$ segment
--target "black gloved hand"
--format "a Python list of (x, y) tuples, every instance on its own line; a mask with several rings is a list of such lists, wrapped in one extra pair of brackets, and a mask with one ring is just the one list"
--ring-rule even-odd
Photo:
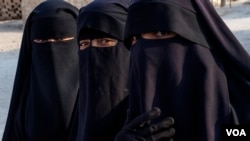
[(158, 141), (161, 139), (166, 138), (170, 139), (174, 136), (175, 132), (174, 128), (170, 128), (174, 123), (174, 119), (170, 117), (168, 117), (156, 123), (150, 123), (150, 120), (154, 119), (160, 116), (161, 112), (159, 108), (154, 108), (150, 111), (140, 115), (136, 118), (123, 127), (122, 129), (117, 135), (115, 139), (115, 141)]

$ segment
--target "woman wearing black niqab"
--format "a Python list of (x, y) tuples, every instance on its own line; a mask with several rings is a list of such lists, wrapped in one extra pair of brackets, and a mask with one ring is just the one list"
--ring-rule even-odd
[(98, 140), (112, 141), (117, 133), (123, 125), (126, 118), (126, 112), (128, 104), (128, 98), (127, 84), (129, 61), (129, 57), (130, 53), (123, 43), (124, 30), (127, 13), (128, 2), (124, 0), (118, 1), (101, 0), (97, 1), (93, 1), (86, 6), (80, 9), (80, 13), (77, 22), (79, 50), (80, 76), (80, 85), (78, 106), (76, 118), (72, 130), (72, 134), (69, 140), (72, 141), (100, 141)]
[[(222, 126), (230, 124), (240, 124), (244, 125), (250, 123), (250, 59), (249, 55), (244, 49), (216, 12), (211, 3), (207, 0), (135, 0), (129, 8), (125, 32), (125, 41), (127, 46), (131, 51), (131, 59), (129, 84), (130, 100), (128, 118), (128, 123), (134, 119), (139, 115), (155, 107), (159, 107), (161, 111), (161, 115), (151, 121), (151, 124), (162, 119), (167, 116), (173, 117), (175, 130), (174, 141), (220, 141), (223, 133)], [(140, 139), (147, 138), (138, 134)], [(130, 131), (137, 131), (133, 127)]]
[(10, 106), (6, 125), (2, 141), (62, 141), (67, 139), (68, 129), (72, 113), (74, 108), (79, 86), (79, 78), (78, 47), (76, 39), (76, 20), (78, 13), (78, 9), (74, 6), (66, 2), (60, 1), (46, 1), (37, 6), (31, 13), (26, 21), (19, 57)]

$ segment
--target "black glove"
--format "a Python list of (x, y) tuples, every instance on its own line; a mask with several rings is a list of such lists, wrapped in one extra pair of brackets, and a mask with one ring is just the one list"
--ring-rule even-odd
[(117, 135), (115, 139), (115, 141), (159, 141), (159, 140), (164, 138), (169, 139), (174, 136), (175, 132), (174, 128), (171, 128), (171, 127), (174, 123), (174, 119), (170, 117), (168, 117), (156, 123), (150, 123), (150, 120), (154, 119), (160, 116), (161, 112), (159, 108), (154, 108), (150, 111), (140, 115), (130, 122), (124, 126), (120, 132)]

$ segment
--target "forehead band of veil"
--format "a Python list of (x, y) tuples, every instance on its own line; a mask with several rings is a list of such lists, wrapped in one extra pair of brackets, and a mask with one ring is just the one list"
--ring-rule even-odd
[(127, 11), (125, 7), (121, 4), (117, 4), (119, 5), (118, 7), (116, 3), (107, 3), (100, 1), (94, 1), (87, 6), (88, 7), (82, 7), (84, 8), (80, 9), (80, 14), (79, 14), (77, 26), (78, 30), (78, 35), (83, 31), (81, 30), (90, 29), (91, 29), (103, 32), (112, 36), (121, 41), (123, 41), (124, 37), (124, 31), (125, 23), (127, 15)]
[(178, 0), (177, 1), (163, 0), (147, 0), (143, 1), (137, 1), (133, 2), (128, 11), (128, 15), (125, 33), (125, 43), (128, 48), (131, 44), (131, 38), (134, 36), (139, 35), (143, 33), (149, 32), (166, 31), (171, 31), (176, 33), (182, 37), (193, 42), (201, 45), (205, 47), (210, 48), (206, 39), (205, 35), (203, 34), (204, 30), (200, 25), (199, 20), (195, 11), (193, 7), (190, 3), (186, 5), (178, 5), (181, 3), (186, 4), (186, 0), (182, 1)]
[[(31, 39), (52, 39), (50, 38), (60, 39), (68, 37), (75, 37), (76, 35), (76, 19), (73, 14), (63, 9), (62, 8), (55, 13), (51, 13), (48, 17), (48, 13), (39, 13), (39, 11), (36, 11), (34, 17), (32, 18), (31, 31)], [(69, 28), (64, 28), (67, 27)]]

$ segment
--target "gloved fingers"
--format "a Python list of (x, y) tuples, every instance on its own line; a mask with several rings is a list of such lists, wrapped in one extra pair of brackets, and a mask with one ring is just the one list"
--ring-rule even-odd
[[(170, 117), (166, 117), (166, 118), (154, 124), (158, 127), (158, 129), (168, 128), (174, 124), (174, 118)], [(158, 130), (154, 131), (154, 132), (158, 132), (156, 131)]]
[(144, 124), (153, 119), (160, 116), (161, 112), (162, 111), (158, 108), (156, 107), (152, 109), (152, 110), (142, 114), (137, 117), (129, 123), (127, 124), (127, 128), (134, 129), (139, 128), (137, 127), (142, 127)]
[(172, 138), (175, 134), (175, 130), (174, 128), (170, 128), (170, 129), (162, 131), (158, 133), (152, 134), (147, 135), (149, 136), (143, 136), (141, 135), (136, 137), (136, 140), (139, 141), (158, 141), (165, 138), (166, 139), (168, 139), (168, 141), (173, 141), (173, 138)]
[(170, 129), (165, 130), (158, 133), (156, 133), (150, 136), (149, 139), (146, 140), (150, 141), (157, 141), (164, 138), (168, 138), (171, 139), (175, 134), (175, 129), (174, 128), (170, 128)]
[(172, 117), (168, 117), (156, 123), (152, 124), (148, 125), (150, 126), (144, 127), (142, 128), (137, 130), (138, 133), (143, 136), (146, 136), (160, 131), (165, 130), (174, 124), (174, 119)]

